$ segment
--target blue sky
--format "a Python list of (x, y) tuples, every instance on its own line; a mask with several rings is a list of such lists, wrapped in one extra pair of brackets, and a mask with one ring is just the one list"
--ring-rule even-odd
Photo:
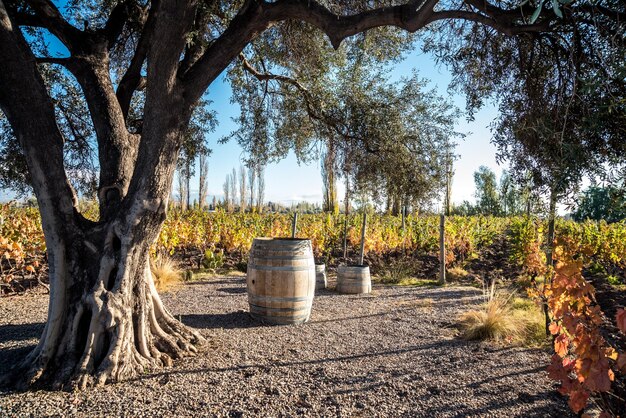
[[(488, 126), (496, 116), (496, 108), (492, 105), (487, 105), (475, 115), (475, 120), (469, 123), (462, 117), (456, 129), (468, 135), (460, 141), (457, 148), (458, 159), (455, 163), (455, 173), (452, 192), (453, 202), (459, 203), (465, 200), (474, 201), (473, 173), (482, 165), (490, 167), (499, 177), (502, 167), (497, 166), (495, 158), (496, 149), (490, 142), (491, 135)], [(219, 199), (222, 195), (222, 186), (226, 176), (234, 167), (238, 170), (244, 155), (242, 150), (234, 140), (224, 144), (219, 144), (218, 140), (233, 131), (236, 127), (232, 119), (239, 114), (239, 106), (230, 103), (231, 89), (223, 74), (210, 86), (208, 98), (213, 101), (212, 107), (217, 113), (218, 126), (215, 132), (207, 134), (207, 141), (213, 152), (209, 160), (209, 200), (215, 195)], [(308, 165), (298, 164), (294, 155), (290, 154), (287, 158), (277, 163), (267, 165), (265, 173), (265, 200), (277, 202), (288, 205), (297, 201), (322, 202), (322, 183), (318, 161), (313, 162)], [(416, 48), (401, 62), (393, 65), (390, 76), (393, 81), (405, 75), (410, 75), (414, 69), (418, 71), (421, 77), (431, 80), (431, 87), (435, 87), (441, 96), (450, 97), (447, 88), (451, 78), (446, 68), (436, 64), (432, 57)], [(57, 55), (66, 57), (67, 51), (55, 37), (49, 36), (51, 50)], [(457, 94), (452, 96), (452, 100), (457, 107), (464, 110), (465, 100), (463, 96)], [(197, 179), (193, 179), (191, 186), (192, 199), (197, 196), (198, 187)], [(0, 189), (0, 201), (12, 198), (12, 193)], [(340, 201), (343, 197), (344, 188), (340, 183), (338, 187)]]

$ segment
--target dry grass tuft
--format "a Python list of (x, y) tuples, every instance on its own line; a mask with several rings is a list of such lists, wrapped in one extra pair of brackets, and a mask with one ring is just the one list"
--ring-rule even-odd
[(407, 281), (412, 279), (412, 273), (414, 269), (413, 261), (405, 259), (400, 259), (398, 260), (393, 260), (387, 267), (384, 271), (380, 278), (381, 282), (385, 284), (400, 284)]
[(469, 311), (460, 315), (458, 322), (462, 337), (469, 340), (482, 340), (505, 341), (513, 345), (530, 346), (541, 346), (546, 344), (545, 325), (543, 314), (540, 308), (532, 301), (526, 298), (514, 297), (514, 293), (505, 293), (496, 291), (495, 282), (489, 287), (483, 289), (485, 301), (481, 309)]
[(510, 341), (519, 339), (522, 329), (519, 322), (515, 320), (512, 314), (512, 310), (509, 304), (512, 294), (508, 296), (495, 290), (495, 281), (490, 287), (483, 289), (485, 303), (481, 310), (471, 310), (460, 315), (458, 323), (462, 333), (462, 337), (469, 340), (493, 340), (498, 341), (505, 340)]
[(404, 307), (409, 308), (431, 308), (434, 304), (434, 300), (430, 298), (426, 298), (422, 299), (402, 300), (395, 303), (396, 306)]
[(160, 255), (151, 264), (151, 270), (157, 291), (162, 292), (166, 291), (170, 289), (181, 281), (181, 275), (179, 270), (177, 270), (176, 265), (171, 258)]
[(467, 277), (469, 274), (466, 270), (460, 267), (451, 267), (446, 270), (446, 278), (451, 281), (458, 281)]
[(546, 335), (544, 314), (540, 307), (533, 301), (527, 298), (515, 297), (512, 301), (512, 313), (515, 320), (519, 322), (523, 327), (523, 331), (516, 343), (520, 345), (533, 347), (550, 346), (550, 338)]

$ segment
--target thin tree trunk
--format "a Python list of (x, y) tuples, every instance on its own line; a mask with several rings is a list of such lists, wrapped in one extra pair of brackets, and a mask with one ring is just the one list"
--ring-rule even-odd
[(548, 233), (546, 245), (546, 261), (548, 266), (552, 267), (554, 262), (553, 258), (555, 231), (556, 207), (557, 200), (555, 191), (551, 188), (550, 197), (549, 207), (548, 222)]
[(264, 171), (264, 167), (259, 164), (257, 168), (257, 178), (258, 182), (257, 191), (257, 212), (262, 214), (264, 200), (265, 186)]
[(187, 165), (185, 174), (186, 190), (186, 208), (189, 209), (191, 208), (190, 190), (191, 180), (191, 172), (190, 161), (187, 161)]
[(208, 165), (207, 156), (205, 152), (201, 152), (199, 158), (199, 205), (200, 209), (203, 209), (207, 203), (208, 183), (207, 185), (208, 177)]

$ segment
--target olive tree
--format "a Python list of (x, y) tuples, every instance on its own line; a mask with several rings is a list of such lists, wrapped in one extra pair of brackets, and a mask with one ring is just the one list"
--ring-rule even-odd
[[(12, 377), (25, 385), (48, 382), (58, 387), (74, 384), (79, 387), (121, 380), (196, 353), (205, 338), (169, 314), (156, 291), (149, 268), (149, 248), (158, 235), (166, 214), (177, 157), (195, 106), (216, 78), (254, 41), (276, 38), (287, 56), (325, 37), (335, 49), (353, 35), (385, 26), (412, 33), (440, 22), (458, 22), (469, 27), (488, 28), (494, 37), (558, 31), (577, 13), (613, 13), (608, 9), (583, 0), (565, 6), (564, 18), (546, 9), (535, 22), (529, 19), (537, 5), (500, 0), (469, 0), (454, 2), (445, 0), (391, 1), (278, 0), (200, 1), (195, 0), (113, 1), (75, 1), (63, 12), (50, 0), (0, 0), (0, 105), (28, 170), (28, 178), (39, 204), (48, 255), (50, 282), (49, 318), (37, 347), (13, 369)], [(87, 113), (95, 147), (100, 217), (95, 223), (85, 218), (78, 209), (76, 193), (64, 158), (68, 145), (54, 96), (59, 80), (45, 76), (46, 65), (60, 66), (70, 75)], [(42, 29), (58, 39), (70, 53), (67, 57), (46, 55), (36, 31)], [(297, 37), (304, 30), (309, 38)]]

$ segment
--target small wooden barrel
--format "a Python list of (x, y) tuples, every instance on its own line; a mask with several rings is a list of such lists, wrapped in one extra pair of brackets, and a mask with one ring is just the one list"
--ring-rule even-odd
[(315, 266), (316, 280), (316, 290), (323, 289), (327, 288), (327, 282), (325, 268), (325, 264), (316, 264)]
[(371, 282), (369, 266), (339, 266), (337, 270), (337, 283), (336, 290), (341, 293), (353, 294), (370, 293), (371, 291)]
[(250, 311), (253, 316), (265, 322), (276, 324), (294, 324), (303, 323), (309, 320), (315, 289), (315, 269), (311, 241), (304, 239), (255, 238), (251, 248), (247, 270), (247, 289)]

